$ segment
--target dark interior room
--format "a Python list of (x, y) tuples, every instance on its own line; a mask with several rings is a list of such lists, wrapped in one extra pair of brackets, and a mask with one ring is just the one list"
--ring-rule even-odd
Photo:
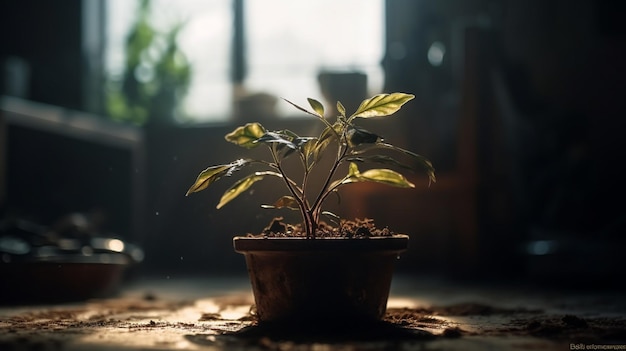
[[(0, 275), (0, 349), (5, 350), (501, 350), (571, 350), (626, 349), (626, 264), (626, 189), (620, 161), (626, 140), (626, 2), (617, 0), (297, 0), (7, 0), (0, 2)], [(324, 275), (322, 295), (310, 291), (309, 308), (287, 323), (272, 322), (256, 290), (287, 300), (287, 295), (305, 296), (290, 287), (273, 288), (254, 277), (250, 264), (264, 255), (234, 247), (233, 236), (276, 242), (301, 222), (305, 234), (284, 241), (322, 242), (376, 241), (379, 231), (408, 239), (408, 246), (393, 252), (393, 277), (378, 313), (374, 323), (341, 313), (369, 293), (351, 294), (344, 303), (328, 286), (347, 280), (372, 280), (362, 264), (347, 258), (337, 262), (326, 254), (285, 253), (291, 263), (271, 263), (272, 275), (282, 283), (284, 265), (301, 275), (299, 256), (317, 256), (313, 275)], [(322, 228), (354, 223), (368, 233), (328, 238), (314, 236)], [(338, 141), (334, 179), (314, 178), (316, 169), (330, 163), (334, 151), (317, 158), (333, 141)], [(251, 158), (272, 170), (255, 169), (245, 184), (237, 183)], [(332, 191), (311, 201), (299, 197), (330, 184)], [(389, 151), (378, 158), (361, 157), (359, 147)], [(345, 266), (359, 273), (350, 279), (339, 278)], [(298, 154), (305, 170), (295, 173)]]

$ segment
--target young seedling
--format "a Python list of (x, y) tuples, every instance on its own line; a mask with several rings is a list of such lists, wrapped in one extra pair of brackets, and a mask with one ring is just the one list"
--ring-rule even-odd
[[(402, 174), (389, 168), (378, 168), (361, 171), (357, 164), (364, 163), (372, 163), (410, 169), (414, 168), (403, 163), (388, 155), (375, 151), (388, 150), (416, 159), (418, 165), (426, 171), (430, 183), (436, 181), (434, 169), (430, 161), (424, 157), (412, 152), (387, 143), (379, 136), (355, 124), (358, 119), (390, 116), (396, 112), (407, 102), (414, 98), (412, 94), (398, 93), (376, 95), (363, 101), (355, 112), (348, 116), (343, 105), (338, 100), (337, 105), (338, 115), (331, 121), (324, 116), (324, 107), (319, 101), (309, 98), (310, 110), (285, 100), (296, 108), (319, 119), (326, 126), (319, 136), (300, 136), (289, 130), (268, 131), (260, 123), (254, 122), (239, 127), (225, 136), (226, 140), (245, 148), (252, 149), (263, 145), (268, 147), (272, 160), (239, 159), (227, 164), (212, 166), (202, 171), (186, 195), (203, 190), (221, 178), (231, 176), (242, 169), (254, 164), (262, 164), (267, 170), (253, 172), (237, 181), (224, 193), (216, 207), (219, 209), (247, 190), (256, 182), (268, 177), (277, 177), (282, 179), (289, 193), (279, 198), (271, 205), (261, 205), (265, 208), (288, 208), (300, 211), (306, 237), (312, 239), (316, 237), (322, 214), (338, 218), (335, 214), (322, 210), (322, 205), (328, 196), (344, 185), (360, 182), (370, 182), (381, 183), (396, 187), (407, 188), (416, 187)], [(323, 184), (320, 190), (311, 195), (307, 191), (312, 171), (324, 164), (319, 161), (327, 154), (333, 154), (334, 158), (324, 175)], [(292, 155), (299, 158), (302, 170), (302, 180), (297, 182), (287, 174), (283, 162)], [(336, 174), (341, 164), (348, 164), (347, 174), (340, 176)]]

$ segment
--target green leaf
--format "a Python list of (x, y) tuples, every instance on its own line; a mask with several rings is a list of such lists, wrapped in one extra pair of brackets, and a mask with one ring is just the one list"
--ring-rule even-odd
[(225, 138), (226, 140), (235, 144), (249, 149), (257, 147), (259, 145), (257, 140), (266, 134), (266, 129), (259, 123), (255, 122), (253, 123), (249, 123), (243, 126), (238, 127), (232, 132), (226, 135)]
[(373, 144), (377, 142), (383, 138), (375, 134), (370, 132), (363, 128), (355, 126), (350, 126), (346, 133), (347, 140), (349, 145), (353, 147), (363, 144)]
[(307, 99), (310, 105), (313, 109), (318, 115), (319, 117), (323, 118), (324, 116), (324, 108), (322, 104), (318, 101), (314, 99), (310, 98)]
[(350, 162), (377, 163), (397, 166), (405, 169), (412, 170), (413, 168), (407, 165), (402, 163), (391, 157), (386, 155), (367, 155), (363, 156), (359, 156), (347, 157), (346, 160)]
[(376, 146), (379, 147), (391, 149), (402, 153), (410, 156), (417, 160), (420, 166), (427, 174), (429, 178), (429, 182), (436, 182), (435, 170), (430, 160), (423, 156), (410, 151), (390, 144), (384, 143), (377, 143)]
[(292, 141), (292, 137), (284, 134), (280, 134), (276, 132), (266, 132), (265, 134), (256, 140), (256, 143), (277, 143), (286, 146), (291, 149), (297, 149), (298, 147)]
[(276, 144), (276, 150), (281, 152), (281, 157), (285, 158), (297, 150), (305, 156), (312, 147), (306, 145), (315, 144), (310, 141), (318, 139), (314, 137), (301, 137), (288, 129), (278, 131), (268, 132), (262, 137), (257, 140), (257, 143)]
[(265, 176), (269, 175), (273, 176), (282, 177), (283, 176), (279, 173), (271, 171), (265, 171), (261, 172), (256, 172), (241, 179), (235, 183), (224, 193), (219, 202), (216, 208), (219, 209), (248, 189), (256, 182), (262, 180)]
[(355, 163), (350, 163), (348, 176), (341, 181), (341, 184), (345, 184), (359, 182), (374, 182), (404, 188), (412, 188), (416, 187), (401, 174), (389, 169), (371, 169), (361, 173)]
[(288, 145), (291, 148), (300, 148), (304, 145), (312, 140), (317, 139), (314, 137), (301, 137), (297, 134), (287, 129), (277, 131), (267, 132), (263, 137), (259, 138), (258, 142), (281, 143)]
[(332, 141), (333, 139), (337, 137), (338, 130), (340, 130), (341, 126), (340, 122), (335, 122), (332, 127), (326, 127), (322, 132), (319, 137), (316, 141), (315, 145), (312, 150), (312, 155), (313, 163), (317, 162), (321, 157), (324, 153), (324, 151)]
[(299, 210), (298, 203), (294, 197), (290, 196), (283, 196), (280, 198), (271, 205), (264, 205), (260, 206), (263, 208), (270, 209), (275, 209), (286, 208), (294, 210)]
[(349, 121), (357, 117), (366, 118), (387, 116), (396, 112), (407, 102), (414, 98), (414, 95), (402, 93), (393, 93), (391, 94), (379, 94), (369, 99), (364, 100), (354, 114), (350, 116)]
[(431, 162), (426, 158), (420, 155), (417, 155), (417, 158), (420, 165), (426, 172), (428, 176), (429, 180), (429, 182), (431, 182), (435, 183), (436, 181), (435, 170)]
[(350, 163), (348, 173), (348, 178), (357, 178), (360, 176), (360, 172), (356, 163)]
[(341, 102), (339, 101), (337, 101), (336, 107), (337, 105), (337, 110), (343, 118), (346, 118), (346, 112), (345, 108)]
[(361, 173), (360, 178), (363, 180), (373, 182), (381, 183), (397, 187), (408, 188), (413, 188), (416, 186), (409, 181), (401, 174), (395, 171), (388, 169), (371, 169)]
[[(321, 106), (321, 111), (312, 112), (288, 100), (283, 98), (286, 102), (290, 104), (296, 108), (308, 114), (312, 115), (316, 117), (321, 121), (328, 127), (332, 125), (324, 118), (323, 113), (323, 107), (320, 103), (313, 99), (309, 99), (309, 103), (313, 105), (318, 104), (320, 108)], [(311, 101), (316, 101), (312, 103)], [(321, 112), (322, 114), (319, 113)]]
[(299, 147), (301, 148), (302, 152), (307, 159), (311, 157), (313, 155), (314, 149), (316, 146), (318, 138), (314, 137), (313, 137), (300, 144)]
[(383, 148), (390, 149), (395, 151), (400, 152), (413, 158), (418, 162), (419, 167), (409, 167), (412, 169), (420, 169), (424, 170), (427, 174), (430, 182), (436, 182), (435, 170), (430, 160), (423, 156), (402, 148), (386, 143), (379, 142), (374, 144), (366, 144), (360, 145), (364, 147), (357, 149), (350, 150), (352, 155), (357, 155), (362, 154), (370, 150), (379, 148)]
[(317, 117), (323, 119), (323, 117), (300, 106), (288, 100), (283, 98), (283, 100), (290, 104), (301, 111), (306, 113)]
[(281, 135), (286, 138), (288, 138), (291, 140), (295, 139), (299, 137), (296, 133), (288, 129), (282, 129), (284, 130), (275, 131), (275, 133), (277, 133)]
[(299, 137), (295, 139), (294, 138), (293, 142), (297, 147), (302, 149), (306, 151), (307, 145), (313, 144), (315, 144), (310, 142), (313, 141), (317, 140), (317, 138), (315, 137)]
[(212, 166), (213, 167), (209, 167), (201, 172), (194, 183), (189, 189), (186, 194), (186, 196), (192, 193), (200, 191), (206, 189), (210, 185), (219, 179), (224, 176), (229, 176), (229, 175), (252, 162), (252, 160), (240, 159), (229, 164)]

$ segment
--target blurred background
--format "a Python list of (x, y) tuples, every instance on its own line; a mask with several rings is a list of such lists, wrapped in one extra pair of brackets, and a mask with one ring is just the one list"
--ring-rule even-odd
[(287, 128), (302, 134), (318, 132), (321, 124), (296, 110), (280, 98), (306, 106), (307, 96), (331, 106), (339, 99), (352, 112), (361, 100), (377, 93), (402, 91), (416, 95), (391, 121), (368, 121), (367, 128), (385, 137), (387, 141), (428, 157), (436, 167), (438, 182), (429, 186), (425, 173), (409, 175), (418, 188), (407, 190), (363, 183), (342, 189), (342, 207), (337, 212), (347, 218), (374, 218), (379, 226), (411, 235), (410, 250), (397, 262), (400, 273), (482, 281), (535, 281), (568, 286), (621, 286), (625, 280), (623, 256), (626, 230), (625, 182), (622, 170), (626, 108), (626, 3), (621, 1), (563, 0), (332, 0), (298, 1), (276, 0), (9, 0), (0, 2), (0, 219), (56, 228), (71, 219), (73, 225), (139, 245), (146, 255), (136, 273), (164, 277), (192, 274), (222, 275), (245, 274), (244, 258), (232, 251), (231, 237), (261, 231), (275, 215), (293, 216), (260, 209), (259, 204), (272, 202), (283, 191), (279, 183), (263, 183), (219, 211), (214, 208), (231, 181), (218, 182), (213, 190), (184, 197), (200, 170), (244, 156), (246, 151), (224, 141), (223, 136), (240, 124), (258, 120), (268, 128)]

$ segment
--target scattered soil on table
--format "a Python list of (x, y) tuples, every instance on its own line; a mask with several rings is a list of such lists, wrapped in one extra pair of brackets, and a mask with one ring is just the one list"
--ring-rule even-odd
[[(503, 315), (511, 315), (523, 313), (529, 313), (533, 314), (543, 312), (538, 309), (528, 309), (520, 307), (516, 308), (505, 308), (476, 303), (460, 303), (456, 304), (443, 306), (433, 306), (429, 307), (400, 309), (400, 310), (409, 311), (422, 314), (444, 316), (480, 316)], [(388, 309), (388, 313), (395, 310)]]
[[(548, 315), (539, 310), (520, 308), (508, 308), (472, 303), (414, 308), (389, 308), (382, 322), (367, 324), (348, 323), (344, 325), (330, 327), (318, 326), (290, 326), (258, 325), (252, 312), (237, 320), (226, 320), (218, 313), (198, 311), (198, 321), (191, 323), (166, 321), (163, 317), (170, 316), (183, 308), (193, 306), (193, 301), (164, 301), (153, 297), (146, 299), (116, 299), (89, 302), (79, 307), (62, 307), (17, 315), (0, 319), (0, 349), (38, 349), (53, 349), (77, 337), (105, 328), (113, 330), (120, 328), (132, 332), (154, 331), (158, 333), (174, 333), (195, 344), (228, 347), (253, 346), (263, 348), (288, 350), (302, 344), (318, 343), (337, 344), (356, 343), (408, 344), (434, 340), (462, 338), (474, 336), (490, 336), (499, 337), (516, 336), (569, 342), (604, 343), (613, 342), (626, 343), (626, 318), (592, 318), (573, 315)], [(248, 306), (249, 302), (232, 298), (219, 302), (220, 308)], [(458, 320), (471, 321), (470, 324), (459, 323)], [(42, 344), (53, 348), (41, 348)]]
[(383, 320), (379, 322), (363, 324), (354, 323), (343, 325), (310, 325), (304, 326), (261, 324), (254, 323), (237, 331), (225, 331), (219, 335), (188, 335), (187, 340), (203, 345), (218, 345), (222, 347), (248, 345), (271, 349), (289, 350), (295, 345), (309, 343), (323, 343), (336, 344), (340, 343), (413, 342), (428, 341), (440, 338), (459, 338), (469, 333), (445, 319), (437, 316), (451, 315), (458, 313), (475, 313), (486, 314), (510, 312), (519, 310), (513, 310), (481, 307), (475, 304), (469, 304), (465, 306), (454, 306), (423, 308), (389, 308)]
[[(314, 342), (331, 343), (392, 341), (401, 342), (427, 341), (443, 338), (459, 338), (471, 336), (488, 336), (503, 337), (512, 336), (537, 338), (556, 341), (598, 343), (626, 342), (626, 319), (612, 318), (584, 318), (573, 315), (547, 315), (537, 309), (515, 308), (505, 308), (473, 303), (418, 308), (389, 308), (382, 322), (365, 325), (358, 325), (327, 329), (321, 327), (305, 329), (301, 327), (261, 325), (254, 324), (236, 331), (227, 331), (216, 337), (212, 336), (208, 342), (201, 335), (191, 336), (189, 340), (203, 344), (220, 345), (253, 345), (275, 349), (283, 349), (290, 345)], [(470, 319), (496, 316), (503, 319), (502, 323), (485, 323), (485, 327), (469, 331), (445, 318), (445, 316), (457, 316)], [(480, 326), (480, 322), (475, 323)]]
[(457, 336), (529, 336), (553, 340), (584, 342), (626, 342), (626, 318), (608, 318), (604, 317), (584, 318), (572, 314), (560, 315), (545, 315), (542, 310), (521, 308), (503, 308), (481, 304), (471, 303), (463, 303), (461, 304), (423, 308), (392, 310), (388, 311), (388, 316), (396, 316), (400, 313), (404, 313), (403, 323), (410, 321), (411, 327), (422, 328), (430, 326), (419, 322), (429, 315), (436, 316), (455, 316), (470, 317), (501, 316), (510, 321), (495, 326), (482, 328), (478, 331), (466, 331), (459, 329), (453, 331), (454, 327), (448, 327), (442, 335)]
[(531, 318), (514, 319), (509, 324), (508, 328), (504, 328), (497, 330), (485, 330), (485, 334), (490, 335), (504, 335), (508, 334), (521, 335), (525, 335), (556, 340), (583, 342), (589, 343), (596, 342), (626, 342), (626, 319), (605, 318), (601, 317), (593, 318), (583, 318), (572, 315), (552, 315), (548, 316), (539, 316)]
[(383, 320), (391, 324), (403, 327), (414, 328), (443, 329), (449, 326), (449, 323), (445, 320), (436, 318), (433, 313), (426, 312), (422, 309), (400, 308), (390, 309), (389, 308)]

